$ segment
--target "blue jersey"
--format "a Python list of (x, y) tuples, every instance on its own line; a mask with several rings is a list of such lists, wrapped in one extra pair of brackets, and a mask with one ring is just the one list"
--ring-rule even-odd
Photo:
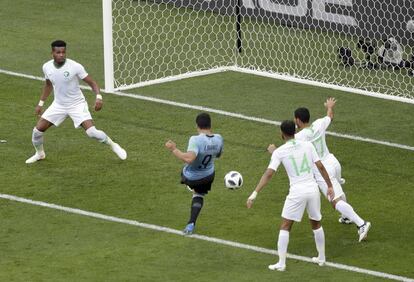
[(223, 139), (221, 135), (217, 134), (208, 135), (204, 134), (200, 134), (190, 138), (187, 151), (195, 152), (196, 158), (191, 164), (187, 164), (183, 169), (183, 173), (186, 178), (190, 180), (198, 180), (206, 177), (214, 173), (214, 162), (216, 158), (220, 157), (223, 149)]

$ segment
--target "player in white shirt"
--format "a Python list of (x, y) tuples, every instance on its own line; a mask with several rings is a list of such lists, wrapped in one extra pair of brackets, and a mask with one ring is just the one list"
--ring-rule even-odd
[[(334, 116), (334, 108), (336, 101), (334, 98), (330, 98), (324, 103), (327, 110), (327, 116), (316, 120), (311, 124), (309, 123), (310, 115), (308, 108), (298, 108), (295, 112), (295, 122), (297, 126), (301, 131), (295, 134), (295, 140), (311, 141), (314, 146), (331, 179), (335, 193), (335, 197), (331, 203), (334, 209), (341, 213), (341, 216), (338, 222), (345, 223), (349, 223), (353, 222), (358, 226), (359, 243), (366, 238), (371, 225), (371, 222), (366, 222), (356, 213), (351, 205), (346, 202), (346, 198), (340, 183), (344, 183), (344, 181), (341, 177), (341, 165), (334, 155), (330, 153), (326, 143), (326, 131)], [(326, 184), (318, 171), (314, 168), (315, 177), (322, 193), (327, 197), (327, 189)]]
[(312, 169), (313, 163), (318, 169), (326, 182), (328, 195), (331, 199), (335, 197), (331, 182), (329, 178), (328, 174), (320, 160), (314, 147), (310, 142), (300, 141), (294, 139), (295, 129), (295, 125), (293, 121), (283, 121), (281, 125), (282, 138), (286, 143), (273, 151), (270, 163), (253, 192), (249, 197), (247, 201), (247, 207), (251, 208), (257, 195), (270, 180), (281, 163), (283, 164), (288, 175), (290, 183), (289, 193), (286, 198), (282, 212), (282, 220), (277, 244), (279, 260), (275, 265), (269, 265), (269, 269), (273, 270), (284, 271), (286, 268), (286, 261), (287, 249), (289, 241), (289, 233), (294, 222), (300, 222), (306, 208), (314, 235), (316, 246), (318, 252), (318, 256), (311, 259), (321, 266), (325, 264), (325, 237), (323, 229), (321, 225), (320, 196), (318, 185), (315, 180)]
[[(33, 130), (32, 137), (32, 142), (36, 152), (33, 156), (26, 160), (26, 163), (30, 164), (45, 158), (46, 156), (43, 146), (43, 136), (45, 131), (53, 125), (58, 126), (69, 116), (73, 121), (75, 128), (82, 126), (88, 136), (110, 146), (120, 159), (125, 160), (127, 156), (126, 151), (113, 141), (102, 131), (95, 128), (86, 100), (79, 86), (79, 78), (88, 84), (96, 95), (95, 108), (96, 111), (101, 110), (103, 103), (99, 88), (97, 84), (88, 74), (82, 65), (72, 60), (66, 58), (66, 42), (58, 40), (51, 43), (53, 60), (46, 62), (43, 66), (43, 70), (45, 77), (45, 83), (40, 100), (35, 109), (37, 116), (41, 116)], [(42, 115), (44, 103), (52, 91), (54, 92), (54, 100), (47, 110)]]

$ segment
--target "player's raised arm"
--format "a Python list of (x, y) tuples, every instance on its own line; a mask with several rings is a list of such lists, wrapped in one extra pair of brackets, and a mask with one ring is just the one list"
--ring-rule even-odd
[(96, 96), (95, 105), (95, 110), (98, 111), (102, 109), (103, 103), (102, 95), (100, 94), (100, 90), (98, 84), (88, 75), (82, 80), (84, 81), (89, 85)]
[(333, 120), (334, 116), (334, 110), (333, 110), (335, 106), (336, 102), (335, 98), (328, 98), (324, 104), (325, 108), (326, 106), (327, 112), (327, 116), (330, 117), (331, 120)]
[(171, 140), (169, 140), (165, 143), (165, 147), (169, 150), (179, 159), (184, 162), (188, 164), (192, 163), (196, 158), (196, 155), (193, 151), (183, 152), (176, 147), (176, 143)]

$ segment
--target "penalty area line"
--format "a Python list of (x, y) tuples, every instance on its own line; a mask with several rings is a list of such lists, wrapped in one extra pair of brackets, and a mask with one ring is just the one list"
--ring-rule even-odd
[[(103, 89), (101, 89), (101, 92), (118, 96), (127, 97), (151, 102), (168, 105), (176, 107), (185, 108), (195, 110), (204, 111), (234, 118), (256, 122), (265, 124), (269, 124), (273, 125), (280, 126), (281, 122), (279, 121), (275, 121), (257, 117), (249, 116), (243, 114), (230, 112), (211, 108), (202, 106), (193, 105), (185, 103), (178, 102), (132, 93), (127, 93), (119, 91), (107, 92)], [(374, 139), (358, 136), (327, 131), (326, 134), (337, 137), (347, 139), (369, 143), (387, 146), (407, 150), (414, 151), (414, 146), (412, 146)], [(44, 81), (44, 78), (26, 74), (9, 71), (0, 69), (0, 73), (8, 75), (26, 78), (35, 80)], [(90, 90), (90, 88), (86, 86), (80, 85), (81, 89)]]
[[(75, 214), (90, 217), (107, 221), (125, 224), (162, 232), (183, 236), (182, 231), (166, 227), (141, 222), (102, 214), (84, 210), (62, 206), (50, 203), (42, 202), (6, 194), (0, 194), (0, 198), (7, 200), (53, 209), (66, 212), (71, 214)], [(194, 234), (188, 237), (218, 244), (252, 251), (272, 255), (277, 255), (277, 251), (272, 249), (268, 249), (261, 247), (246, 244), (198, 234)], [(331, 262), (327, 262), (326, 265), (330, 267), (344, 270), (392, 280), (410, 282), (414, 282), (414, 279), (410, 278), (362, 268)], [(309, 263), (313, 263), (311, 258), (292, 254), (287, 254), (288, 258)]]

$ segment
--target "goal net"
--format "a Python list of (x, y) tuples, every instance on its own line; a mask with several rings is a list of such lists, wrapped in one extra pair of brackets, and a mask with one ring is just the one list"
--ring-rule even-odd
[(121, 90), (188, 77), (229, 70), (238, 71), (329, 87), (365, 94), (411, 102), (414, 102), (413, 54), (414, 34), (414, 0), (387, 1), (383, 0), (209, 0), (103, 0), (104, 20), (105, 86), (107, 90), (117, 89)]

